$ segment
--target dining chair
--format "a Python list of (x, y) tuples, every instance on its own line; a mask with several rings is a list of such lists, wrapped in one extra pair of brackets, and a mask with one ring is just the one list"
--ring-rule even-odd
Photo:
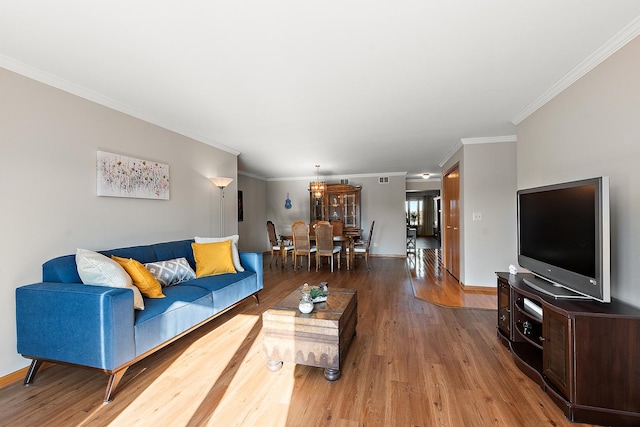
[(315, 229), (316, 243), (316, 273), (319, 269), (321, 260), (321, 257), (329, 257), (331, 260), (330, 264), (332, 273), (334, 270), (334, 256), (338, 253), (338, 269), (341, 266), (340, 255), (342, 248), (341, 246), (335, 246), (333, 238), (334, 234), (333, 229), (333, 225), (326, 221), (319, 221), (316, 225)]
[(336, 236), (340, 236), (343, 234), (344, 222), (341, 220), (331, 220), (330, 223), (333, 227), (333, 235)]
[(370, 266), (368, 262), (369, 250), (373, 235), (375, 221), (376, 220), (372, 221), (368, 238), (362, 245), (354, 246), (352, 255), (350, 252), (350, 248), (347, 248), (347, 269), (354, 268), (348, 264), (351, 257), (353, 259), (354, 265), (357, 257), (364, 257), (367, 266), (367, 270), (370, 270)]
[(311, 245), (309, 230), (309, 225), (301, 221), (297, 221), (292, 224), (292, 233), (294, 246), (293, 253), (294, 270), (297, 270), (297, 261), (299, 256), (307, 256), (308, 262), (308, 271), (310, 271), (311, 254), (316, 251), (316, 247)]
[(269, 242), (271, 250), (271, 254), (270, 267), (275, 258), (275, 262), (277, 266), (278, 257), (284, 261), (281, 264), (284, 269), (288, 255), (288, 252), (293, 250), (295, 246), (285, 244), (282, 240), (278, 239), (273, 222), (269, 220), (266, 225), (267, 227)]
[(415, 253), (416, 251), (417, 235), (417, 229), (412, 227), (410, 229), (408, 226), (407, 231), (407, 237), (406, 246), (407, 252), (411, 252)]

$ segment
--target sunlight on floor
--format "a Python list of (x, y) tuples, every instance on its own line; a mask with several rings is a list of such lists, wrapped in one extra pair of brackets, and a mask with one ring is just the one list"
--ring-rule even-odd
[[(294, 382), (293, 366), (285, 367), (277, 373), (268, 372), (265, 366), (266, 360), (263, 354), (261, 330), (256, 336), (255, 328), (260, 320), (258, 316), (236, 315), (225, 322), (223, 327), (216, 328), (201, 338), (177, 357), (165, 371), (147, 388), (141, 390), (138, 398), (115, 418), (110, 425), (144, 425), (147, 418), (170, 420), (171, 425), (260, 425), (261, 421), (252, 409), (267, 401), (272, 401), (273, 412), (269, 417), (269, 426), (285, 425)], [(198, 379), (185, 387), (175, 388), (185, 376)], [(190, 365), (192, 360), (203, 360), (203, 358), (212, 362), (205, 366)], [(148, 405), (148, 401), (156, 401), (160, 399), (167, 402), (161, 406)], [(255, 338), (248, 349), (245, 341), (253, 334)], [(225, 391), (229, 389), (234, 391), (230, 397)], [(257, 364), (265, 368), (256, 370)], [(264, 411), (261, 416), (264, 423)], [(198, 357), (192, 357), (196, 352)]]

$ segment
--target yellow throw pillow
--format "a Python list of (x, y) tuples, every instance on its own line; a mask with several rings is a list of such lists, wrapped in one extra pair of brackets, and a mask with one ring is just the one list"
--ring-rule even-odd
[(230, 240), (219, 242), (202, 244), (196, 243), (192, 243), (192, 247), (196, 264), (196, 277), (199, 278), (205, 276), (215, 275), (227, 273), (236, 273), (233, 263)]
[(123, 258), (112, 255), (112, 259), (120, 264), (131, 278), (135, 286), (139, 289), (143, 296), (150, 298), (165, 298), (165, 295), (163, 294), (161, 285), (155, 277), (139, 262), (130, 258)]

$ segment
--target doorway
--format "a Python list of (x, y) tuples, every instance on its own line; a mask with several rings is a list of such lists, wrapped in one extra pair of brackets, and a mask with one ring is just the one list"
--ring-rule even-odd
[(446, 172), (443, 178), (443, 203), (442, 201), (443, 214), (442, 218), (443, 224), (443, 238), (444, 264), (446, 269), (456, 280), (460, 281), (460, 180), (459, 165), (457, 162), (450, 170)]

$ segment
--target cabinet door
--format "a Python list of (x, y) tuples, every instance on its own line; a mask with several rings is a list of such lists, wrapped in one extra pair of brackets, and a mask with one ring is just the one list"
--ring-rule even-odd
[(310, 200), (310, 221), (311, 223), (315, 221), (321, 221), (325, 220), (324, 213), (324, 197), (316, 198), (311, 195)]
[(498, 279), (498, 328), (508, 339), (512, 340), (511, 331), (511, 306), (510, 285), (505, 281)]
[(328, 194), (328, 216), (327, 221), (335, 220), (343, 220), (342, 215), (342, 210), (343, 196), (340, 194)]
[(359, 227), (357, 219), (357, 213), (358, 207), (357, 198), (355, 193), (349, 193), (344, 195), (344, 207), (343, 205), (344, 213), (344, 219), (343, 219), (345, 227), (351, 227), (355, 228)]
[(571, 319), (558, 312), (552, 310), (545, 307), (543, 310), (543, 375), (549, 379), (568, 400), (574, 401), (572, 382), (573, 377), (572, 372), (572, 326)]

